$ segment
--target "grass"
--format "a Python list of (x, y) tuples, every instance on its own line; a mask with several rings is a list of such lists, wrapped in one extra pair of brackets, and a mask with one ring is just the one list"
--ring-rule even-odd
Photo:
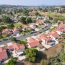
[(14, 24), (15, 28), (19, 28), (23, 26), (22, 25), (21, 23), (16, 23)]
[(26, 34), (32, 31), (33, 30), (25, 30), (27, 31), (23, 31), (19, 34)]
[(55, 31), (56, 29), (56, 27), (54, 27), (49, 30), (51, 31)]

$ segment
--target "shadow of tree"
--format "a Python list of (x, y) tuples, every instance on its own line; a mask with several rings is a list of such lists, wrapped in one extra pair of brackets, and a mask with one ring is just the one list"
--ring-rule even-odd
[(22, 62), (17, 62), (17, 64), (15, 65), (26, 65)]
[(46, 54), (41, 52), (40, 50), (37, 55), (37, 58), (36, 63), (38, 63), (43, 59), (47, 60), (47, 55)]

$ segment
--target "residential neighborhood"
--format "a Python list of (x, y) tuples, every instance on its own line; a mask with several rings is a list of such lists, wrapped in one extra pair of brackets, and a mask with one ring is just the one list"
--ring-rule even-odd
[(34, 64), (39, 65), (65, 65), (65, 6), (41, 6), (43, 7), (35, 6), (21, 6), (7, 5), (4, 5), (0, 6), (0, 61), (1, 65), (36, 65)]

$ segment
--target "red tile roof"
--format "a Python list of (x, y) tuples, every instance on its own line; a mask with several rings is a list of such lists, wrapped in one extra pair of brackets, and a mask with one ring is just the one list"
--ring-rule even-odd
[(27, 41), (30, 46), (31, 47), (35, 47), (39, 45), (39, 43), (40, 45), (39, 40), (35, 39), (31, 37), (27, 39)]
[(59, 36), (59, 34), (55, 31), (50, 32), (48, 35), (50, 35), (56, 38), (60, 37)]
[(65, 31), (65, 23), (61, 22), (58, 26), (57, 29), (62, 32)]
[(40, 19), (36, 21), (36, 24), (39, 25), (44, 24), (44, 21)]
[(17, 44), (15, 43), (7, 48), (12, 49), (18, 50), (23, 49), (25, 48), (23, 44)]
[(0, 48), (0, 61), (7, 59), (8, 55), (7, 57), (7, 53), (5, 49), (4, 48)]
[(51, 37), (46, 34), (41, 34), (43, 35), (40, 35), (39, 39), (42, 41), (43, 40), (47, 41), (53, 39)]
[(2, 33), (12, 34), (12, 30), (10, 29), (4, 29), (3, 28)]

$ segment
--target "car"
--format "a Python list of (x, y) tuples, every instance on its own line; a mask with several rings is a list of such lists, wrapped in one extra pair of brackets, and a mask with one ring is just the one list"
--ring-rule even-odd
[(29, 33), (31, 34), (36, 33), (36, 31), (32, 31), (32, 32)]
[(5, 41), (9, 39), (3, 39)]

